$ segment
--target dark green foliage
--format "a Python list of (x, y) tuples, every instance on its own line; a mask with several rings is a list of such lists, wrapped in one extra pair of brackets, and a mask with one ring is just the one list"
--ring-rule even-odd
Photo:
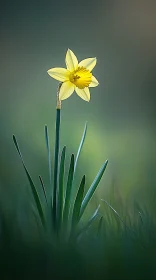
[(42, 188), (45, 199), (46, 203), (48, 204), (47, 196), (46, 191), (42, 177), (39, 175), (39, 178)]
[(80, 211), (83, 198), (85, 185), (85, 175), (84, 175), (81, 181), (80, 186), (78, 190), (74, 205), (73, 211), (72, 222), (72, 226), (74, 229), (76, 225), (79, 221), (80, 217)]
[(51, 159), (51, 155), (50, 148), (49, 139), (48, 128), (49, 127), (45, 126), (45, 138), (47, 151), (48, 161), (49, 176), (50, 183), (50, 187), (52, 183), (52, 175), (51, 172), (52, 174)]
[(92, 224), (94, 220), (98, 217), (98, 211), (99, 213), (100, 204), (88, 221), (85, 225), (80, 231), (78, 234), (78, 238), (79, 237), (85, 233), (86, 233), (86, 232)]
[(42, 206), (38, 193), (29, 173), (27, 169), (23, 160), (22, 154), (21, 153), (16, 139), (14, 135), (13, 136), (13, 140), (19, 155), (22, 161), (23, 166), (28, 179), (29, 183), (31, 187), (32, 193), (36, 204), (36, 208), (37, 207), (40, 218), (43, 225), (44, 227), (45, 225), (45, 220), (43, 211)]
[(81, 210), (80, 213), (80, 217), (82, 216), (85, 210), (85, 209), (87, 206), (95, 191), (102, 177), (108, 163), (108, 159), (103, 165), (98, 173), (90, 187), (85, 196), (82, 202)]
[[(114, 216), (117, 214), (108, 207), (102, 213), (106, 217), (98, 219), (98, 215), (100, 208), (92, 217), (96, 217), (95, 222), (90, 224), (86, 229), (79, 234), (78, 239), (69, 241), (67, 246), (61, 240), (57, 247), (54, 237), (39, 238), (33, 234), (33, 226), (29, 224), (29, 231), (32, 232), (31, 239), (23, 241), (23, 228), (18, 228), (16, 219), (12, 220), (12, 217), (6, 217), (2, 211), (0, 211), (0, 276), (2, 280), (15, 279), (80, 279), (84, 280), (88, 279), (93, 280), (111, 279), (118, 280), (139, 280), (154, 280), (156, 275), (156, 224), (151, 214), (140, 207), (140, 211), (142, 214), (142, 222), (139, 224), (136, 216), (131, 217), (130, 223), (134, 225), (136, 234), (132, 234), (132, 231), (122, 226), (124, 224), (121, 222), (119, 227), (115, 229), (113, 215), (108, 223), (107, 215), (109, 215), (109, 208)], [(137, 209), (134, 207), (134, 213), (137, 213)], [(127, 209), (122, 210), (126, 213)], [(97, 236), (97, 229), (99, 233)]]
[(62, 151), (60, 164), (59, 177), (59, 188), (58, 193), (57, 210), (57, 214), (58, 226), (58, 230), (61, 226), (63, 215), (64, 199), (65, 196), (64, 181), (65, 164), (66, 148), (65, 146)]
[[(60, 109), (56, 109), (56, 127), (55, 144), (54, 155), (55, 153), (54, 162), (54, 181), (52, 185), (51, 162), (51, 156), (48, 129), (45, 125), (45, 138), (47, 151), (50, 185), (52, 188), (50, 194), (46, 189), (41, 176), (39, 176), (40, 182), (44, 196), (43, 202), (40, 201), (37, 189), (34, 184), (29, 174), (25, 165), (20, 151), (16, 139), (14, 135), (13, 137), (14, 143), (22, 161), (24, 168), (30, 184), (33, 195), (42, 224), (48, 229), (52, 226), (52, 232), (56, 234), (57, 238), (61, 238), (62, 234), (59, 233), (65, 233), (65, 239), (68, 240), (70, 236), (77, 236), (78, 232), (84, 233), (90, 226), (95, 219), (97, 218), (98, 214), (99, 208), (95, 211), (93, 215), (82, 228), (80, 224), (82, 216), (100, 181), (106, 168), (108, 161), (104, 163), (84, 197), (85, 189), (85, 174), (82, 179), (76, 195), (75, 197), (75, 191), (77, 188), (74, 181), (78, 160), (80, 156), (86, 135), (87, 129), (87, 122), (85, 125), (83, 133), (75, 160), (74, 159), (74, 154), (71, 155), (70, 165), (67, 171), (67, 182), (65, 188), (65, 167), (66, 147), (63, 148), (61, 156), (59, 161), (60, 141), (60, 133), (61, 111)], [(33, 206), (33, 211), (36, 218), (36, 212)], [(45, 213), (46, 217), (44, 217), (43, 209), (46, 209)], [(76, 234), (75, 229), (77, 232)]]
[(72, 153), (70, 164), (68, 176), (67, 183), (65, 198), (64, 211), (63, 217), (65, 225), (68, 222), (70, 210), (71, 208), (71, 194), (73, 181), (74, 171), (74, 156)]

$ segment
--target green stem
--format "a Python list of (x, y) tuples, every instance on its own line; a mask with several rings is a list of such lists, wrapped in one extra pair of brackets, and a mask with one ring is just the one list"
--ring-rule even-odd
[(55, 150), (54, 167), (54, 180), (53, 197), (53, 216), (54, 228), (56, 225), (56, 216), (57, 212), (56, 214), (57, 204), (57, 191), (58, 175), (58, 165), (59, 151), (59, 147), (60, 131), (60, 112), (61, 112), (60, 108), (57, 107), (56, 112), (56, 127)]

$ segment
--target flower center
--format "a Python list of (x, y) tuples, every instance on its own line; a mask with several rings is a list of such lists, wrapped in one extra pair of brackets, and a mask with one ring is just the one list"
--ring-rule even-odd
[(71, 73), (69, 77), (69, 80), (77, 87), (81, 89), (85, 89), (83, 88), (88, 87), (91, 82), (92, 77), (92, 73), (90, 73), (90, 71), (83, 67), (78, 67), (77, 70), (76, 70), (72, 72)]

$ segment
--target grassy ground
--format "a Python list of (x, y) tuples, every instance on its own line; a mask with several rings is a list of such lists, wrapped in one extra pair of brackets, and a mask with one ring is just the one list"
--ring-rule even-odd
[(131, 207), (119, 194), (110, 191), (110, 197), (105, 201), (102, 197), (99, 202), (100, 208), (96, 206), (92, 211), (90, 201), (95, 192), (107, 166), (107, 159), (103, 164), (90, 186), (85, 189), (86, 179), (84, 175), (77, 184), (75, 178), (77, 163), (84, 142), (87, 129), (87, 124), (85, 127), (76, 157), (72, 153), (69, 168), (66, 172), (65, 177), (65, 163), (66, 147), (64, 147), (61, 154), (59, 152), (59, 137), (60, 113), (57, 109), (54, 171), (54, 183), (51, 179), (51, 166), (49, 140), (47, 127), (45, 127), (45, 134), (49, 166), (50, 192), (43, 183), (41, 176), (39, 188), (34, 183), (23, 159), (19, 146), (15, 137), (13, 137), (14, 143), (21, 160), (28, 182), (28, 188), (32, 195), (24, 193), (22, 197), (21, 193), (13, 194), (14, 198), (7, 194), (7, 199), (0, 197), (0, 279), (88, 279), (92, 280), (109, 279), (123, 280), (130, 279), (156, 279), (156, 228), (155, 209), (156, 201), (155, 188), (149, 188), (145, 206), (137, 202), (137, 197), (131, 195)]
[[(89, 227), (80, 234), (78, 238), (65, 242), (63, 238), (58, 241), (56, 237), (39, 230), (34, 219), (27, 216), (26, 221), (19, 221), (14, 212), (11, 216), (5, 214), (1, 209), (0, 238), (0, 271), (1, 279), (96, 279), (155, 279), (156, 273), (156, 224), (152, 214), (135, 204), (133, 211), (133, 215), (126, 214), (128, 218), (124, 219), (118, 217), (117, 213), (107, 205), (100, 213), (98, 219)], [(100, 217), (103, 213), (103, 218)]]

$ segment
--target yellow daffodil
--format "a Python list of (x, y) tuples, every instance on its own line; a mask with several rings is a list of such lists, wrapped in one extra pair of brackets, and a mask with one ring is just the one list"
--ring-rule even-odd
[(62, 84), (59, 91), (59, 99), (60, 101), (66, 99), (71, 96), (74, 91), (75, 90), (79, 97), (86, 101), (90, 101), (90, 94), (89, 87), (95, 87), (99, 84), (95, 77), (93, 76), (91, 71), (92, 71), (96, 64), (96, 58), (89, 58), (82, 60), (79, 64), (77, 58), (73, 52), (69, 49), (67, 51), (65, 60), (67, 69), (63, 68), (54, 68), (50, 69), (47, 71), (50, 76), (55, 79), (61, 82), (62, 82)]

